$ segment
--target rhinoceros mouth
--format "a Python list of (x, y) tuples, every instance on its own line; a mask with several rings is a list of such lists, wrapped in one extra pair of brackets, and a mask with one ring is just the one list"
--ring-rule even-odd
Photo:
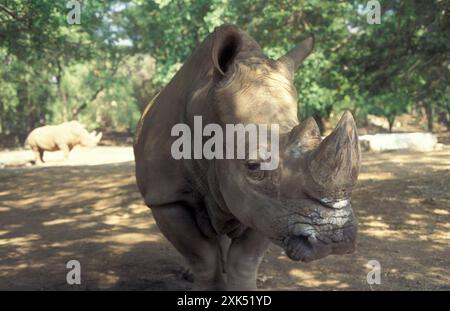
[(352, 253), (355, 249), (355, 243), (357, 234), (358, 222), (353, 212), (351, 205), (347, 201), (345, 206), (341, 208), (331, 208), (314, 200), (306, 199), (298, 200), (290, 199), (281, 201), (282, 204), (277, 205), (277, 211), (281, 211), (281, 216), (274, 218), (271, 222), (272, 235), (268, 237), (273, 243), (281, 247), (290, 259), (296, 261), (308, 262), (322, 258), (332, 254), (343, 254)]
[(286, 254), (291, 260), (298, 261), (306, 261), (313, 256), (314, 252), (313, 246), (311, 242), (309, 237), (305, 236), (291, 236), (286, 239), (285, 244), (285, 250)]
[(287, 256), (292, 260), (297, 261), (308, 262), (322, 258), (332, 254), (346, 254), (354, 252), (355, 248), (355, 242), (357, 226), (353, 224), (339, 229), (343, 234), (342, 239), (326, 242), (318, 235), (313, 234), (307, 235), (291, 235), (284, 239), (281, 246), (283, 247)]

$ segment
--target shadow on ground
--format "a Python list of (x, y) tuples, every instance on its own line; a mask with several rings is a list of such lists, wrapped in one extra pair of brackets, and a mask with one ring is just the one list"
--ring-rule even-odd
[[(149, 209), (143, 205), (134, 181), (134, 163), (129, 163), (89, 166), (54, 167), (4, 170), (0, 174), (0, 289), (66, 289), (71, 288), (94, 289), (182, 289), (175, 282), (165, 282), (171, 285), (166, 287), (164, 281), (168, 275), (175, 275), (174, 270), (181, 265), (179, 258), (173, 259), (167, 257), (167, 252), (172, 250), (167, 243), (161, 243), (162, 238), (154, 222)], [(66, 282), (66, 262), (72, 259), (80, 260), (82, 271), (82, 286), (69, 287)]]
[[(6, 169), (0, 170), (0, 289), (30, 289), (57, 290), (92, 289), (157, 290), (183, 290), (191, 288), (192, 284), (181, 279), (183, 260), (161, 235), (151, 215), (151, 210), (144, 206), (135, 184), (133, 161), (119, 164)], [(369, 290), (450, 289), (450, 190), (450, 148), (427, 154), (399, 153), (365, 154), (359, 185), (353, 196), (353, 204), (360, 221), (360, 230), (357, 252), (347, 256), (332, 256), (316, 262), (306, 264), (289, 261), (278, 247), (272, 246), (262, 264), (258, 283), (261, 289), (310, 290)], [(81, 262), (82, 285), (71, 286), (66, 284), (66, 263), (73, 258)], [(366, 281), (368, 270), (366, 263), (373, 259), (381, 263), (382, 281), (380, 285), (368, 285)]]

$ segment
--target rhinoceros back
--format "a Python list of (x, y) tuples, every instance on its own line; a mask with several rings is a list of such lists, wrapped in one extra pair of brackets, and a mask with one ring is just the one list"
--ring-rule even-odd
[(71, 121), (56, 125), (48, 125), (36, 128), (29, 135), (26, 140), (25, 144), (30, 146), (32, 148), (38, 148), (47, 151), (54, 151), (59, 149), (58, 145), (64, 144), (73, 146), (73, 145), (77, 144), (76, 138), (74, 134), (73, 128), (77, 128), (80, 127), (84, 129), (83, 125), (76, 121)]
[(56, 146), (55, 135), (57, 135), (57, 131), (56, 126), (47, 125), (47, 126), (40, 127), (35, 129), (31, 132), (26, 140), (26, 144), (27, 144), (32, 148), (37, 148), (50, 151), (55, 150)]

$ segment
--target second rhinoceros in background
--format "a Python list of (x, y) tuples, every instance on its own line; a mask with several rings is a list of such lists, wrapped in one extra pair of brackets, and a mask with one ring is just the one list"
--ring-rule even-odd
[(88, 147), (93, 147), (97, 145), (101, 139), (103, 133), (88, 132), (83, 124), (77, 121), (71, 121), (56, 125), (47, 125), (34, 129), (28, 136), (25, 142), (35, 153), (36, 164), (44, 163), (43, 158), (44, 151), (55, 151), (59, 150), (63, 151), (66, 159), (67, 159), (69, 153), (75, 145), (80, 145)]

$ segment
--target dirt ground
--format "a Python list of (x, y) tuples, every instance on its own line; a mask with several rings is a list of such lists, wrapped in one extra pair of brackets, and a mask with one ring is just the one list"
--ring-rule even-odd
[[(0, 162), (14, 164), (0, 170), (0, 290), (42, 290), (112, 289), (117, 290), (189, 290), (193, 285), (180, 277), (184, 261), (160, 233), (151, 215), (151, 210), (144, 206), (135, 184), (131, 147), (98, 147), (90, 150), (74, 150), (68, 161), (63, 161), (60, 153), (45, 155), (48, 162), (44, 167), (17, 166), (33, 156), (29, 151), (0, 152)], [(277, 246), (271, 246), (260, 268), (259, 288), (268, 290), (450, 290), (450, 147), (446, 146), (443, 150), (427, 153), (392, 152), (386, 153), (364, 153), (362, 170), (352, 202), (360, 223), (357, 251), (351, 255), (331, 256), (319, 261), (306, 264), (290, 261)], [(81, 263), (81, 285), (67, 285), (66, 280), (66, 263), (74, 258)], [(365, 279), (369, 269), (366, 265), (369, 260), (377, 260), (381, 265), (381, 285), (369, 285)]]

